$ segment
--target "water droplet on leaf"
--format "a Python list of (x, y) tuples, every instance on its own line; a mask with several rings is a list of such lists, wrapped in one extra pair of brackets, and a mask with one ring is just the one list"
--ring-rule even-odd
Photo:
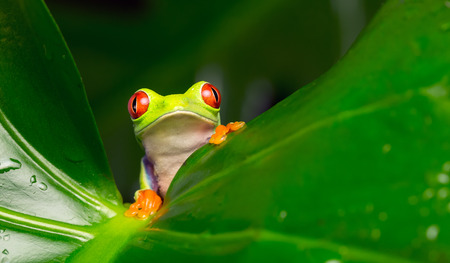
[(434, 195), (435, 192), (434, 189), (429, 188), (425, 190), (423, 194), (423, 199), (426, 200), (431, 199)]
[(441, 30), (445, 32), (449, 30), (450, 28), (450, 23), (445, 23), (441, 25)]
[(38, 188), (43, 191), (46, 191), (48, 188), (48, 186), (44, 183), (39, 183)]
[(9, 235), (6, 235), (2, 238), (6, 241), (8, 241), (10, 239), (10, 235), (8, 234)]
[(283, 222), (287, 215), (287, 212), (284, 210), (282, 210), (279, 214), (279, 220), (277, 221)]
[(371, 236), (373, 240), (377, 240), (379, 239), (381, 235), (381, 231), (378, 229), (372, 229), (371, 232)]
[(448, 189), (446, 187), (442, 187), (444, 188), (439, 189), (437, 193), (438, 198), (443, 199), (447, 198), (448, 194)]
[(391, 149), (391, 145), (389, 144), (385, 144), (382, 148), (382, 150), (384, 154), (388, 153)]
[(9, 253), (10, 252), (6, 249), (5, 248), (2, 252), (3, 254), (8, 255)]
[(11, 158), (7, 159), (4, 159), (0, 160), (0, 173), (8, 172), (8, 171), (17, 169), (21, 168), (22, 164), (18, 160)]
[(449, 177), (448, 175), (444, 173), (440, 173), (439, 175), (438, 173), (437, 179), (439, 183), (443, 184), (447, 184), (449, 181)]
[(388, 216), (386, 212), (380, 212), (378, 218), (379, 216), (379, 220), (382, 221), (386, 221), (388, 217)]
[(30, 178), (30, 181), (31, 185), (37, 182), (36, 175), (32, 175)]
[(427, 228), (426, 233), (426, 235), (427, 239), (431, 240), (435, 240), (437, 237), (439, 233), (439, 227), (436, 225), (431, 225)]
[(450, 172), (450, 161), (448, 161), (444, 163), (442, 169), (444, 172)]

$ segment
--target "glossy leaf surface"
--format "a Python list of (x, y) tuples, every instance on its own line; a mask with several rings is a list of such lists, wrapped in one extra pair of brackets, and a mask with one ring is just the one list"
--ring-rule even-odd
[(86, 97), (78, 72), (59, 32), (42, 1), (20, 1), (12, 0), (0, 2), (0, 179), (0, 233), (2, 245), (2, 262), (42, 262), (61, 259), (93, 236), (92, 230), (88, 231), (84, 228), (103, 221), (117, 213), (121, 206), (121, 199), (115, 187)]

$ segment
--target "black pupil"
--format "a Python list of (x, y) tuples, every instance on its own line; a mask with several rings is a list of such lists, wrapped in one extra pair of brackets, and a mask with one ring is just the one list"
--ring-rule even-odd
[(218, 101), (218, 94), (215, 88), (211, 88), (212, 91), (215, 98), (216, 102)]
[(137, 100), (136, 96), (135, 96), (132, 103), (132, 109), (135, 114), (137, 110)]

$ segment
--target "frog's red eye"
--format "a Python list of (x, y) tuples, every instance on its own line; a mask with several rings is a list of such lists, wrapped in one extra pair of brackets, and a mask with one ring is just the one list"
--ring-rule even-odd
[(220, 106), (221, 101), (221, 97), (220, 93), (217, 88), (212, 85), (208, 83), (205, 83), (202, 87), (201, 95), (205, 103), (214, 108), (218, 109)]
[(147, 94), (143, 91), (138, 91), (134, 94), (133, 94), (129, 100), (128, 105), (128, 110), (131, 117), (131, 118), (136, 119), (143, 115), (147, 110), (148, 108), (149, 102), (149, 98)]

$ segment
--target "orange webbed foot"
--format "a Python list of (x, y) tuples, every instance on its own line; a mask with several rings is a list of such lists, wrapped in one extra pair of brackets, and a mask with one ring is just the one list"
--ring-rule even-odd
[(155, 213), (161, 207), (162, 201), (160, 197), (156, 193), (156, 192), (150, 189), (143, 190), (139, 190), (137, 199), (136, 197), (136, 202), (130, 205), (129, 209), (125, 212), (125, 216), (130, 217), (135, 217), (141, 220), (143, 220), (147, 218), (151, 215)]
[(215, 130), (215, 132), (211, 137), (209, 141), (209, 143), (214, 144), (220, 144), (226, 140), (227, 134), (228, 134), (244, 127), (245, 123), (246, 122), (231, 122), (226, 125), (227, 126), (222, 125), (218, 125)]
[(229, 131), (228, 133), (233, 132), (240, 129), (244, 127), (245, 123), (246, 122), (240, 121), (236, 121), (238, 122), (232, 122), (228, 123), (226, 127), (230, 130)]

